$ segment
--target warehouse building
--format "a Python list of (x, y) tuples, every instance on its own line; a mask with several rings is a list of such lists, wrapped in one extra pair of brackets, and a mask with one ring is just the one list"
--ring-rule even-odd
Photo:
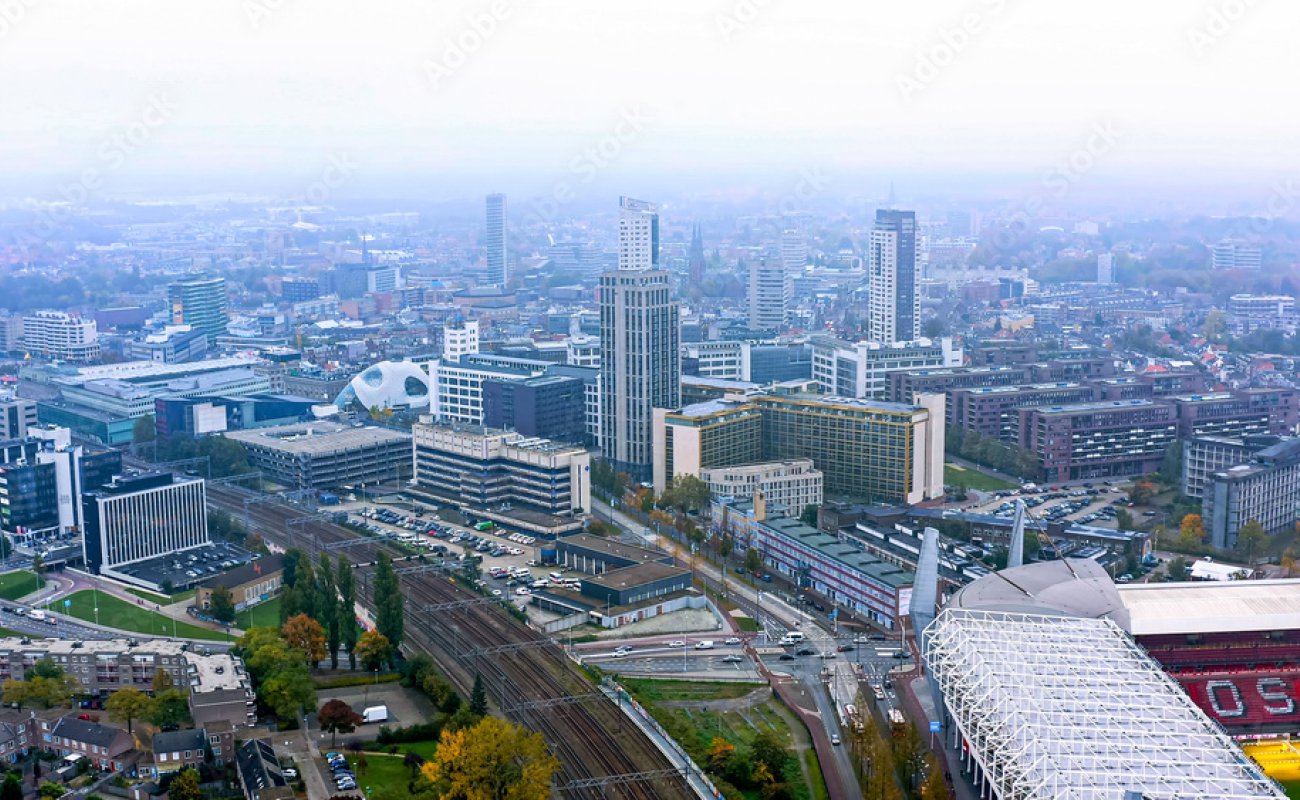
[(691, 570), (658, 562), (649, 562), (622, 568), (583, 578), (581, 593), (611, 606), (631, 605), (677, 593), (690, 588), (692, 581)]
[(598, 575), (605, 572), (648, 563), (673, 564), (673, 559), (670, 554), (617, 541), (584, 534), (560, 538), (556, 543), (557, 563), (561, 566), (591, 575)]

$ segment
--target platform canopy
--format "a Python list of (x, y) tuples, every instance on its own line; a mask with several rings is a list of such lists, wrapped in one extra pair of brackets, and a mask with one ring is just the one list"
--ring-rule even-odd
[(942, 691), (944, 706), (998, 798), (1025, 800), (1121, 800), (1127, 791), (1151, 800), (1182, 798), (1282, 798), (1286, 796), (1112, 620), (948, 608), (929, 627), (926, 660)]

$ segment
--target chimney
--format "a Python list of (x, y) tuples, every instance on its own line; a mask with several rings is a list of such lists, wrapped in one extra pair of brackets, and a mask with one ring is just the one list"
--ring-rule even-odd
[(761, 489), (756, 489), (753, 497), (754, 517), (755, 521), (761, 522), (766, 520), (766, 502), (765, 497)]

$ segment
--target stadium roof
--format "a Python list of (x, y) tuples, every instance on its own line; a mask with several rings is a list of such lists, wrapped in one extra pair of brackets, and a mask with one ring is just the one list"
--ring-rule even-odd
[(1267, 580), (1132, 584), (1118, 587), (1121, 600), (1129, 611), (1131, 632), (1134, 636), (1168, 634), (1300, 630), (1300, 579)]
[(994, 797), (1030, 800), (1118, 800), (1129, 790), (1144, 798), (1281, 798), (1286, 797), (1145, 653), (1112, 620), (946, 609), (928, 629), (927, 659), (958, 733), (990, 782)]

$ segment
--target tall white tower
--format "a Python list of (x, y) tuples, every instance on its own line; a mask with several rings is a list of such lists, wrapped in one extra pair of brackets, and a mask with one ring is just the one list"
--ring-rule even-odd
[(879, 208), (870, 241), (868, 267), (869, 289), (869, 339), (884, 343), (916, 340), (920, 334), (920, 302), (917, 287), (916, 221), (914, 212)]
[(486, 238), (487, 281), (490, 285), (505, 287), (509, 285), (511, 278), (508, 261), (506, 238), (506, 221), (507, 199), (505, 194), (495, 193), (486, 196)]
[(620, 198), (618, 260), (617, 265), (619, 270), (657, 269), (659, 261), (659, 219), (656, 205), (624, 196)]
[(792, 273), (783, 262), (769, 262), (765, 257), (749, 265), (748, 280), (748, 327), (752, 330), (771, 330), (778, 331), (784, 328), (788, 321), (793, 289)]

